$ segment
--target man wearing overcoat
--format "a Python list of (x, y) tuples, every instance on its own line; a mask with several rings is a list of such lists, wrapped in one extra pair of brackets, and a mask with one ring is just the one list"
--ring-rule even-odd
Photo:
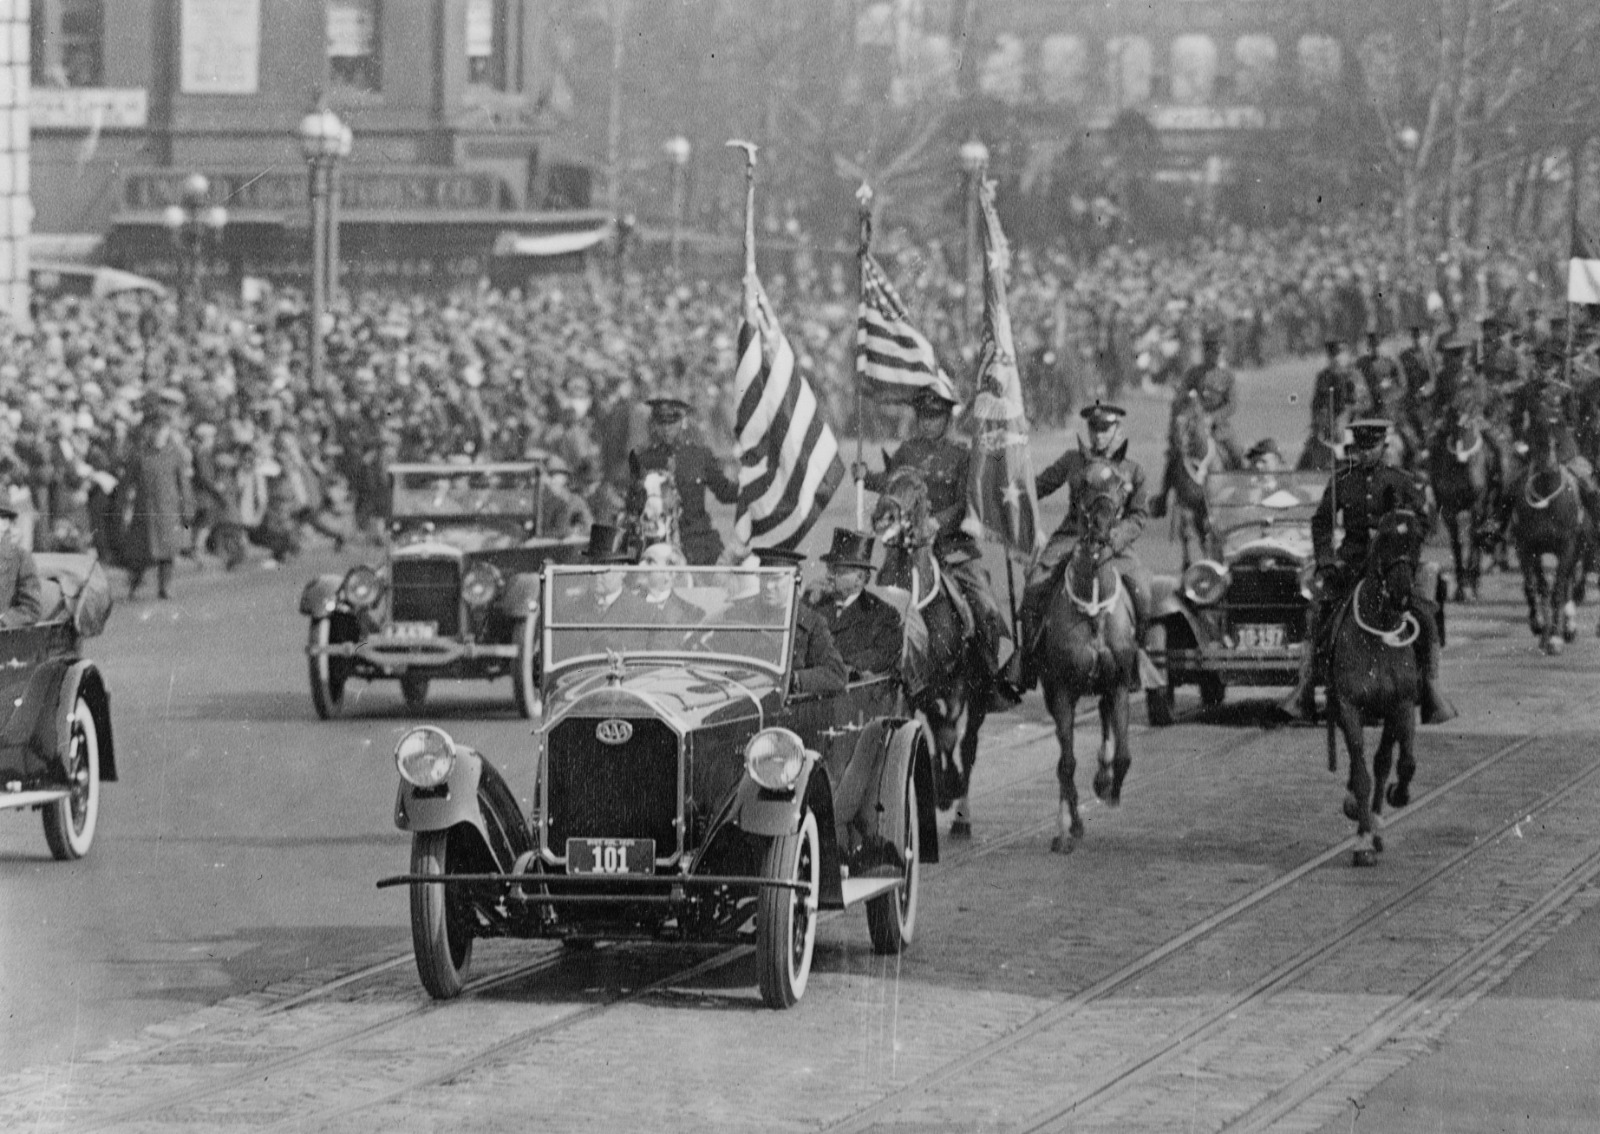
[(828, 568), (827, 586), (814, 607), (828, 626), (835, 645), (853, 675), (894, 673), (899, 663), (903, 644), (903, 626), (898, 610), (864, 588), (873, 562), (875, 539), (870, 535), (843, 528), (834, 531), (831, 549), (821, 557)]

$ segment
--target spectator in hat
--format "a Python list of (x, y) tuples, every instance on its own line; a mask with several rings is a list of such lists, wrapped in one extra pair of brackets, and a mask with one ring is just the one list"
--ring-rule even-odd
[(571, 473), (570, 466), (561, 456), (552, 454), (543, 458), (543, 473), (540, 479), (540, 498), (537, 504), (540, 536), (561, 539), (582, 539), (585, 532), (590, 532), (595, 522), (587, 502), (570, 487)]
[[(849, 674), (847, 665), (833, 639), (827, 620), (806, 603), (796, 600), (795, 633), (791, 650), (790, 692), (798, 694), (837, 692), (845, 688)], [(770, 610), (782, 607), (787, 597), (796, 592), (798, 571), (805, 555), (785, 548), (752, 549), (762, 567), (791, 569), (795, 574), (762, 573), (760, 590), (755, 594), (729, 604), (729, 621), (739, 620), (739, 610)], [(757, 623), (761, 616), (753, 615), (750, 620)]]
[[(642, 450), (636, 450), (630, 455), (640, 472), (672, 470), (680, 506), (679, 531), (685, 557), (690, 565), (709, 565), (718, 562), (724, 550), (722, 539), (712, 524), (704, 502), (708, 491), (723, 505), (737, 501), (738, 485), (726, 475), (721, 464), (705, 446), (684, 436), (690, 404), (678, 397), (663, 396), (649, 399), (651, 443)], [(643, 504), (643, 486), (635, 482), (628, 495), (627, 509), (636, 512)]]
[(828, 627), (835, 646), (853, 676), (895, 673), (900, 660), (904, 636), (901, 616), (895, 608), (866, 589), (872, 566), (875, 540), (871, 535), (836, 527), (829, 551), (820, 558), (827, 566), (827, 578), (814, 606)]
[(0, 628), (18, 628), (34, 625), (42, 615), (42, 589), (31, 551), (21, 545), (14, 536), (14, 529), (19, 513), (8, 500), (0, 499)]
[(129, 572), (129, 598), (136, 596), (149, 566), (156, 567), (159, 598), (169, 599), (174, 560), (186, 545), (184, 530), (194, 522), (194, 505), (191, 479), (192, 459), (177, 426), (183, 403), (182, 395), (169, 388), (152, 407), (153, 415), (145, 420), (119, 482), (124, 491), (123, 513), (130, 517), (124, 548), (125, 566)]

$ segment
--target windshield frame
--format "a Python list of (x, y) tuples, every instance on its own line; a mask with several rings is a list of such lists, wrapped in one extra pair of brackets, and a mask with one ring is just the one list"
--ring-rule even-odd
[[(523, 523), (530, 519), (535, 521), (534, 536), (543, 535), (544, 465), (539, 462), (503, 462), (462, 464), (429, 462), (391, 464), (387, 470), (389, 481), (388, 516), (392, 531), (393, 525), (414, 526), (428, 522), (467, 521), (476, 524), (492, 524)], [(405, 477), (451, 478), (488, 475), (525, 477), (525, 509), (489, 512), (458, 508), (447, 510), (401, 510), (398, 506), (402, 499), (409, 501), (423, 495), (422, 491), (401, 487)], [(501, 490), (509, 494), (515, 490), (508, 488)]]

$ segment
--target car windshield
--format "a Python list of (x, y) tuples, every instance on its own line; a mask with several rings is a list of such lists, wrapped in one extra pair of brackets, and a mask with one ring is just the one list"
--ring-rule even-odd
[(520, 517), (534, 516), (537, 507), (538, 467), (533, 465), (464, 466), (443, 465), (439, 466), (397, 466), (392, 469), (391, 515), (394, 519), (493, 516)]
[(544, 619), (544, 665), (547, 673), (581, 663), (607, 662), (610, 656), (714, 656), (782, 672), (788, 662), (796, 586), (794, 569), (608, 565), (586, 566), (548, 565), (545, 584)]

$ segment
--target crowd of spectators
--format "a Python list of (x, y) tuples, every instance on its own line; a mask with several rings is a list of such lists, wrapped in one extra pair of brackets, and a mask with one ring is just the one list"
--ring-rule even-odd
[[(274, 566), (294, 555), (308, 530), (332, 541), (372, 535), (384, 509), (385, 467), (390, 461), (556, 455), (599, 516), (613, 503), (629, 450), (645, 440), (644, 396), (665, 392), (691, 401), (706, 442), (722, 454), (731, 450), (731, 384), (740, 311), (739, 280), (606, 269), (502, 292), (483, 287), (442, 295), (348, 294), (324, 320), (327, 365), (319, 381), (308, 372), (309, 319), (298, 295), (270, 293), (249, 303), (215, 298), (198, 310), (147, 294), (42, 300), (30, 328), (7, 330), (0, 342), (0, 486), (29, 518), (36, 549), (94, 547), (139, 579), (154, 553), (214, 557), (230, 569), (252, 557)], [(1499, 248), (1464, 256), (1403, 258), (1394, 232), (1373, 218), (1351, 217), (1337, 224), (1266, 232), (1234, 229), (1176, 247), (1115, 245), (1087, 264), (1046, 249), (1017, 249), (1008, 293), (1029, 410), (1037, 422), (1061, 422), (1086, 400), (1168, 381), (1187, 364), (1202, 326), (1223, 327), (1230, 361), (1242, 366), (1320, 350), (1325, 337), (1353, 341), (1369, 327), (1387, 335), (1445, 312), (1520, 311), (1540, 303), (1548, 266)], [(839, 433), (883, 434), (894, 426), (892, 414), (869, 406), (859, 421), (853, 374), (855, 300), (853, 266), (800, 257), (762, 265), (764, 281), (783, 326)], [(890, 232), (876, 253), (960, 385), (968, 379), (978, 309), (962, 289), (960, 252)], [(185, 484), (169, 500), (185, 525), (152, 540), (149, 472), (176, 443)]]

